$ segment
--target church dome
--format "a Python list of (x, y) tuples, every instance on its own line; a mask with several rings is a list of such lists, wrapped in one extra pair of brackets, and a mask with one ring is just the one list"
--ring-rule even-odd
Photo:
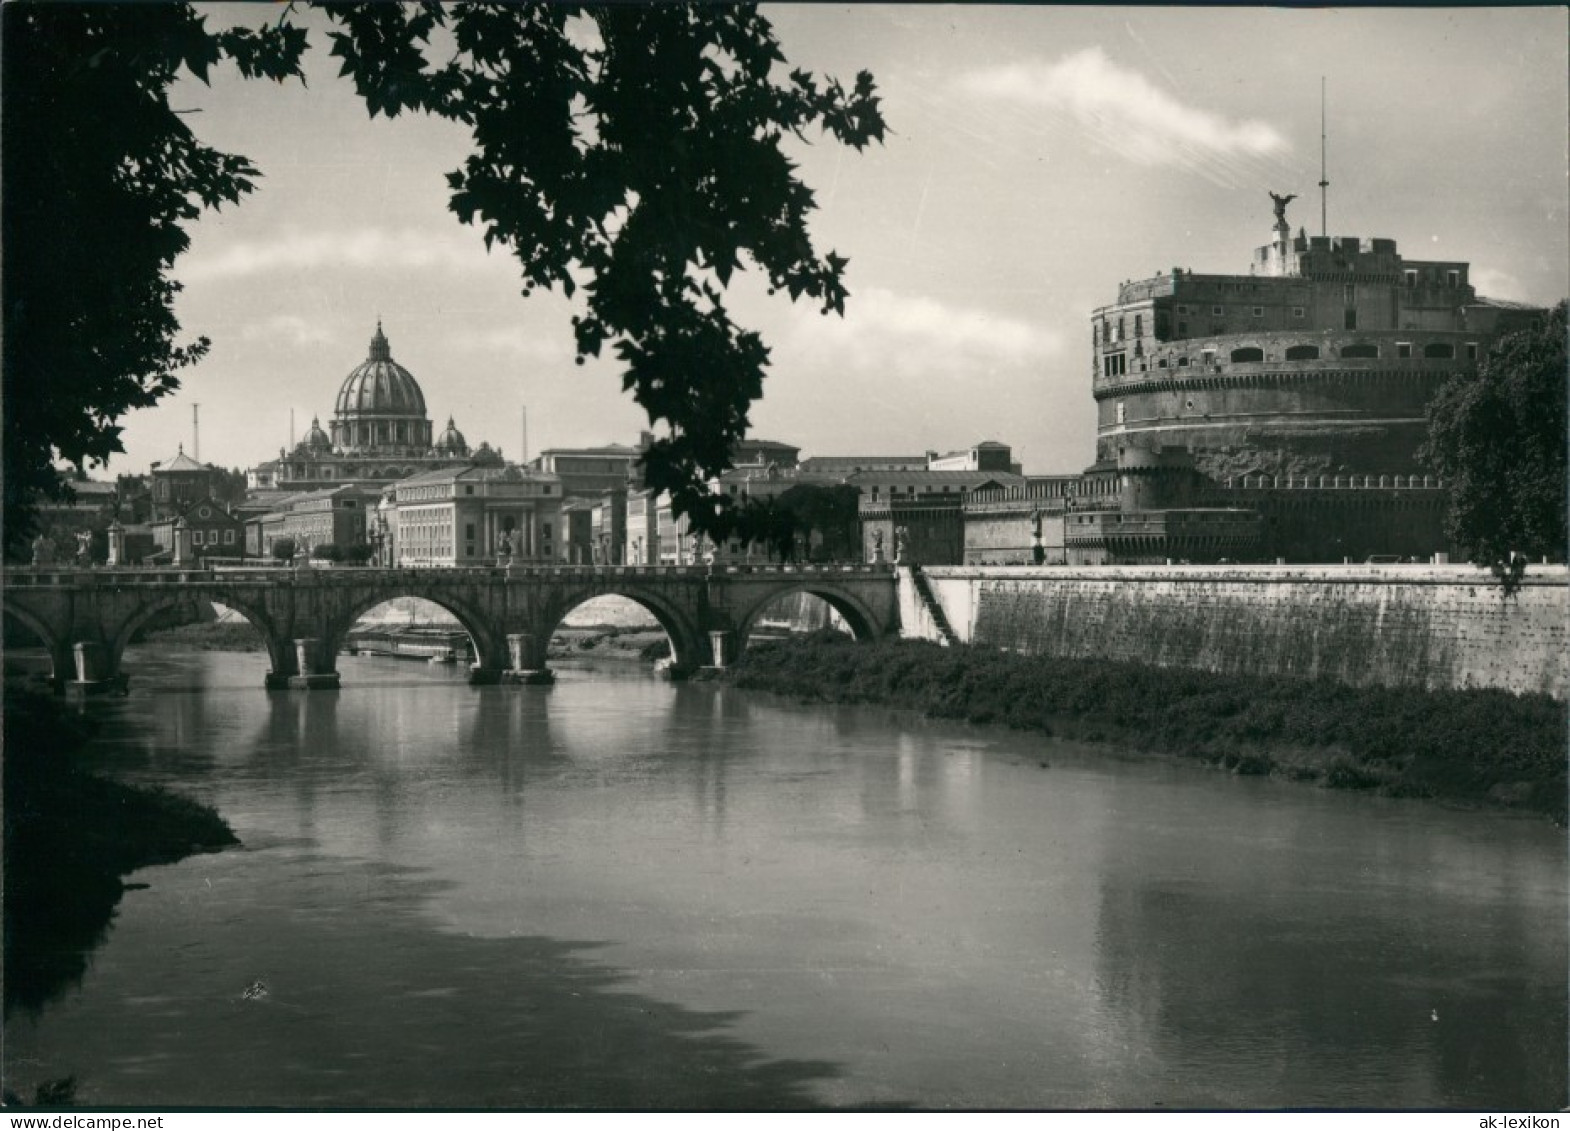
[(426, 407), (422, 391), (414, 375), (391, 359), (389, 344), (378, 321), (376, 332), (371, 341), (368, 359), (351, 372), (344, 381), (339, 391), (336, 404), (336, 416), (343, 417), (367, 415), (425, 417)]
[(449, 416), (446, 427), (438, 439), (435, 446), (439, 452), (464, 455), (468, 454), (468, 448), (464, 436), (455, 426), (453, 417)]
[(329, 436), (320, 426), (318, 418), (313, 417), (312, 424), (303, 441), (305, 448), (316, 450), (328, 449), (332, 446)]

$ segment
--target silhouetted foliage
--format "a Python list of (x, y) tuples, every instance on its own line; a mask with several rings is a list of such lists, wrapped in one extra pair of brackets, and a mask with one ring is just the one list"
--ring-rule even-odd
[(820, 558), (838, 560), (860, 557), (860, 533), (858, 510), (859, 493), (856, 487), (846, 484), (829, 485), (806, 483), (793, 486), (778, 497), (778, 506), (792, 518), (793, 536), (805, 543), (809, 542), (814, 531), (821, 537)]
[(703, 480), (725, 469), (731, 449), (747, 433), (749, 408), (761, 395), (768, 352), (759, 336), (731, 321), (724, 294), (735, 273), (756, 265), (774, 290), (814, 300), (824, 313), (843, 313), (845, 258), (814, 252), (805, 221), (815, 201), (780, 144), (814, 125), (857, 150), (882, 138), (885, 128), (870, 74), (860, 73), (849, 90), (797, 68), (776, 80), (786, 63), (769, 22), (749, 5), (679, 4), (439, 6), (380, 5), (324, 6), (337, 25), (332, 46), (373, 116), (419, 109), (467, 126), (475, 149), (449, 178), (452, 212), (513, 251), (523, 271), (525, 296), (535, 287), (586, 292), (586, 311), (573, 321), (579, 360), (609, 348), (624, 364), (623, 385), (654, 421), (670, 427), (642, 456), (647, 485), (672, 494), (674, 509), (717, 542), (777, 540), (779, 524), (769, 508), (706, 491)]
[[(586, 295), (585, 310), (573, 323), (580, 360), (609, 348), (624, 365), (623, 386), (667, 433), (644, 454), (646, 481), (715, 541), (764, 535), (743, 506), (703, 488), (747, 430), (750, 405), (761, 396), (768, 351), (758, 335), (733, 323), (723, 300), (734, 273), (755, 265), (775, 290), (843, 312), (845, 258), (814, 251), (805, 221), (815, 202), (781, 145), (815, 127), (860, 150), (885, 131), (871, 76), (861, 72), (851, 88), (787, 66), (769, 22), (749, 6), (690, 4), (586, 6), (545, 4), (445, 5), (320, 4), (333, 25), (332, 46), (372, 116), (422, 110), (467, 126), (474, 151), (449, 178), (452, 212), (518, 257), (528, 294), (537, 286)], [(306, 36), (287, 8), (274, 27), (209, 34), (190, 4), (15, 4), (5, 7), (4, 64), (5, 424), (6, 538), (25, 539), (34, 499), (59, 489), (51, 468), (58, 459), (82, 466), (122, 450), (118, 418), (178, 388), (177, 372), (206, 354), (206, 338), (179, 345), (170, 268), (189, 243), (184, 227), (205, 209), (240, 200), (258, 172), (245, 158), (201, 145), (166, 97), (182, 70), (205, 80), (212, 65), (228, 58), (248, 77), (298, 77)]]
[(297, 553), (297, 544), (293, 538), (284, 537), (276, 539), (271, 545), (270, 554), (274, 559), (282, 561), (291, 561)]
[(1517, 587), (1526, 565), (1523, 555), (1563, 556), (1566, 549), (1567, 436), (1570, 432), (1567, 398), (1566, 302), (1561, 302), (1532, 328), (1504, 336), (1493, 345), (1475, 377), (1463, 374), (1449, 380), (1428, 407), (1428, 436), (1420, 456), (1449, 481), (1450, 505), (1446, 526), (1448, 537), (1468, 548), (1474, 562), (1491, 568), (1509, 593)]
[(970, 647), (943, 648), (917, 641), (854, 643), (840, 633), (821, 634), (748, 647), (732, 676), (738, 685), (819, 701), (888, 704), (946, 718), (1092, 740), (1109, 740), (1204, 760), (1240, 773), (1273, 773), (1341, 788), (1377, 788), (1392, 795), (1491, 800), (1565, 818), (1567, 706), (1544, 695), (1515, 695), (1499, 690), (1436, 691), (1350, 687), (1332, 682), (1210, 673), (1111, 661), (1059, 660)]
[(243, 157), (203, 146), (167, 99), (169, 88), (183, 70), (205, 80), (211, 67), (227, 58), (247, 76), (281, 80), (296, 74), (306, 32), (287, 26), (209, 34), (191, 5), (14, 4), (5, 6), (0, 121), (6, 155), (1, 228), (3, 243), (5, 537), (10, 546), (30, 536), (36, 499), (60, 496), (57, 460), (83, 468), (123, 450), (117, 420), (128, 410), (152, 405), (180, 384), (175, 374), (207, 353), (207, 338), (181, 343), (172, 304), (180, 287), (167, 273), (189, 242), (185, 227), (204, 210), (235, 202), (252, 189), (257, 170)]
[(247, 493), (246, 477), (244, 471), (238, 468), (226, 470), (220, 467), (214, 467), (210, 490), (211, 497), (220, 503), (231, 504), (244, 501)]

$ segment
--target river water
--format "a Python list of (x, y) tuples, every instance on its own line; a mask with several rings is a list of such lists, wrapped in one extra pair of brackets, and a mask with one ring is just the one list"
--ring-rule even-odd
[(121, 1106), (787, 1108), (838, 1107), (1561, 1107), (1566, 1101), (1567, 884), (1564, 833), (1547, 823), (1251, 779), (1008, 732), (932, 723), (878, 709), (805, 707), (715, 684), (667, 684), (636, 670), (561, 669), (555, 687), (468, 687), (455, 669), (343, 656), (341, 693), (264, 693), (256, 655), (132, 651), (130, 698), (91, 706), (112, 720), (90, 753), (93, 763), (127, 781), (167, 786), (216, 806), (244, 846), (138, 872), (82, 982), (5, 1032), (8, 1087), (75, 1074), (78, 1103)]

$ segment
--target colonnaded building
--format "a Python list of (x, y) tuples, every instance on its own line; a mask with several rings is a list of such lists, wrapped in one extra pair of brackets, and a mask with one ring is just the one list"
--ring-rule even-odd
[(1281, 196), (1277, 200), (1273, 240), (1256, 250), (1248, 274), (1203, 275), (1179, 268), (1120, 285), (1116, 301), (1092, 313), (1090, 387), (1097, 404), (1097, 462), (1082, 475), (1031, 477), (1018, 486), (978, 491), (966, 505), (966, 562), (1047, 560), (1078, 564), (1275, 559), (1334, 562), (1376, 556), (1423, 558), (1453, 551), (1444, 537), (1445, 489), (1416, 459), (1425, 434), (1425, 407), (1451, 377), (1473, 375), (1497, 336), (1527, 326), (1542, 310), (1477, 295), (1464, 262), (1404, 259), (1391, 239), (1291, 235)]

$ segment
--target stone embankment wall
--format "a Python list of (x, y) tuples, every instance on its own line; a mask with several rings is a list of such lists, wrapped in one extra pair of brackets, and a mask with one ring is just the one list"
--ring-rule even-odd
[[(1211, 671), (1330, 679), (1347, 684), (1439, 688), (1490, 687), (1570, 696), (1570, 575), (1563, 566), (1534, 568), (1519, 595), (1507, 601), (1486, 573), (1470, 566), (1096, 567), (966, 567), (930, 567), (923, 572), (931, 594), (958, 640), (1030, 654), (1134, 661)], [(938, 639), (939, 630), (906, 571), (900, 571), (902, 635)]]

